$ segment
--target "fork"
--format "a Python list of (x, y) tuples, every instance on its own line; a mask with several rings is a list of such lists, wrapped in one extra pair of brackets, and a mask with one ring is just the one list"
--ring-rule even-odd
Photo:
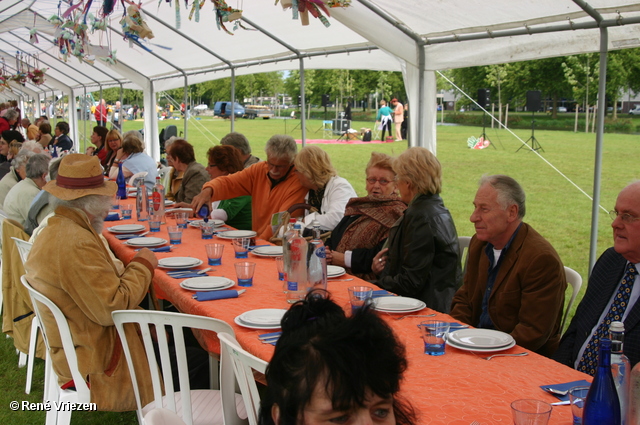
[(497, 354), (486, 357), (480, 357), (485, 360), (490, 360), (495, 357), (510, 356), (525, 356), (529, 354), (526, 352), (521, 352), (523, 353), (507, 354)]
[(473, 421), (470, 425), (479, 425), (481, 424), (477, 421)]
[(407, 317), (431, 317), (436, 316), (435, 312), (434, 314), (420, 315), (406, 315), (399, 317), (393, 318), (396, 320), (402, 320)]

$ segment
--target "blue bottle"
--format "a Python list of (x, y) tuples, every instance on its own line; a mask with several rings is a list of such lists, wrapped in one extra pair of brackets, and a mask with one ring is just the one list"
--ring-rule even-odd
[(118, 189), (117, 190), (116, 197), (118, 200), (122, 200), (127, 199), (127, 195), (126, 180), (123, 173), (122, 167), (122, 163), (119, 163), (118, 166), (119, 167), (118, 174), (116, 180), (117, 185)]
[(600, 344), (598, 360), (598, 365), (594, 379), (590, 387), (584, 407), (583, 414), (583, 425), (621, 425), (621, 418), (620, 403), (611, 370), (611, 339), (603, 338)]

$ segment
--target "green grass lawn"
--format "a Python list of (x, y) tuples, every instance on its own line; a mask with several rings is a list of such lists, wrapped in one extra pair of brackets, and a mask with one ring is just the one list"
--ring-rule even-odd
[[(579, 299), (585, 291), (588, 265), (591, 212), (591, 200), (570, 183), (569, 179), (588, 194), (592, 193), (595, 149), (595, 134), (552, 131), (536, 131), (535, 135), (545, 152), (539, 153), (550, 163), (562, 172), (566, 179), (536, 154), (523, 149), (515, 153), (521, 143), (505, 130), (487, 129), (487, 136), (498, 149), (469, 150), (466, 142), (469, 136), (479, 136), (481, 130), (475, 127), (455, 126), (439, 126), (437, 130), (437, 154), (444, 171), (442, 196), (454, 219), (459, 235), (473, 235), (473, 227), (469, 220), (478, 180), (484, 174), (508, 174), (520, 182), (527, 194), (527, 213), (525, 220), (549, 240), (559, 253), (565, 265), (577, 270), (585, 281)], [(24, 395), (25, 369), (17, 369), (17, 357), (10, 340), (0, 339), (0, 380), (5, 389), (1, 400), (0, 421), (12, 424), (40, 423), (44, 421), (44, 412), (12, 412), (8, 406), (11, 400), (42, 401), (43, 361), (36, 362), (36, 377), (31, 395)], [(635, 135), (604, 134), (601, 203), (606, 210), (612, 209), (618, 192), (628, 183), (639, 176), (636, 160), (640, 139)], [(365, 194), (364, 169), (372, 150), (397, 155), (406, 149), (406, 141), (381, 144), (359, 144), (321, 145), (330, 155), (340, 175), (348, 179), (360, 195)], [(264, 159), (264, 145), (272, 134), (290, 133), (294, 138), (300, 138), (300, 129), (293, 130), (299, 120), (241, 120), (236, 121), (235, 130), (244, 133), (250, 141), (254, 154)], [(206, 165), (206, 151), (229, 131), (229, 121), (204, 117), (199, 120), (192, 119), (188, 131), (188, 139), (195, 147), (198, 161)], [(137, 423), (135, 413), (74, 412), (71, 419), (73, 424)], [(612, 244), (611, 219), (603, 213), (599, 217), (598, 255)], [(322, 138), (321, 120), (307, 121), (307, 139)], [(143, 128), (142, 121), (124, 123), (124, 130)], [(516, 134), (524, 140), (529, 139), (530, 131), (517, 129)], [(374, 123), (352, 122), (352, 128), (372, 127)], [(182, 121), (160, 121), (160, 128), (173, 123), (182, 129)]]

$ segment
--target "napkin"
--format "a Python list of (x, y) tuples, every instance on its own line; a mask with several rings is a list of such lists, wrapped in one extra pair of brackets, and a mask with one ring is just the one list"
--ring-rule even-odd
[(177, 274), (169, 274), (168, 272), (169, 277), (171, 277), (175, 279), (183, 279), (201, 277), (208, 276), (208, 274), (206, 273), (202, 274), (199, 274), (195, 272), (191, 273)]
[[(566, 383), (555, 384), (547, 385), (542, 385), (539, 387), (543, 389), (546, 388), (550, 388), (565, 391), (577, 386), (590, 386), (589, 382), (585, 380), (580, 380), (578, 381), (574, 381)], [(559, 399), (563, 401), (569, 401), (569, 394), (564, 395), (560, 395), (547, 392), (549, 394), (553, 395)]]
[(395, 296), (396, 294), (390, 292), (385, 290), (374, 290), (373, 293), (372, 298), (376, 298), (388, 296)]
[(259, 339), (264, 343), (267, 343), (275, 346), (277, 343), (279, 338), (282, 333), (282, 331), (278, 331), (278, 332), (267, 333), (259, 335)]
[(248, 250), (251, 251), (252, 251), (257, 248), (262, 247), (272, 246), (273, 245), (266, 244), (265, 245), (261, 245), (249, 246)]
[(115, 235), (116, 238), (120, 240), (124, 240), (141, 237), (144, 237), (144, 235), (136, 234), (118, 234), (120, 235)]
[(171, 252), (171, 246), (169, 245), (167, 246), (160, 247), (154, 248), (148, 248), (153, 252)]
[(113, 212), (115, 213), (109, 213), (104, 220), (105, 221), (119, 221), (120, 219), (119, 213), (117, 212)]
[(197, 292), (192, 297), (198, 301), (203, 301), (224, 299), (231, 298), (236, 298), (246, 290), (219, 290), (221, 291)]

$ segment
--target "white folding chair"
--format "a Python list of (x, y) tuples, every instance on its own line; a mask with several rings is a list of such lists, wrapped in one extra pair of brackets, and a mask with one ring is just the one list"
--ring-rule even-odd
[(163, 185), (165, 189), (165, 193), (167, 193), (170, 189), (168, 187), (170, 183), (171, 179), (171, 175), (173, 171), (173, 167), (167, 166), (165, 166), (158, 170), (158, 176), (160, 176), (162, 185)]
[[(42, 326), (37, 316), (32, 322), (29, 344), (29, 350), (27, 356), (27, 372), (25, 393), (30, 394), (32, 382), (34, 360), (37, 343), (38, 332)], [(32, 243), (15, 237), (12, 237), (16, 245), (23, 264), (26, 263), (28, 256), (32, 246)]]
[(468, 250), (471, 239), (471, 237), (467, 236), (458, 236), (459, 244), (459, 257), (461, 262), (462, 268), (462, 275), (464, 276), (466, 272), (467, 265), (468, 259)]
[[(82, 375), (79, 370), (77, 357), (73, 340), (67, 320), (61, 310), (48, 298), (32, 287), (23, 275), (20, 280), (29, 292), (37, 319), (41, 322), (45, 311), (41, 307), (40, 303), (47, 308), (55, 320), (67, 363), (73, 378), (75, 390), (68, 389), (62, 390), (58, 384), (58, 378), (53, 369), (51, 359), (51, 353), (47, 333), (53, 331), (42, 327), (43, 336), (47, 349), (47, 357), (45, 361), (45, 399), (51, 405), (65, 403), (90, 403), (90, 391)], [(69, 425), (72, 411), (68, 409), (59, 410), (52, 408), (46, 413), (46, 425)]]
[(580, 274), (574, 270), (570, 268), (565, 266), (564, 269), (567, 282), (571, 285), (572, 289), (572, 294), (563, 317), (561, 324), (561, 332), (563, 331), (569, 312), (582, 285), (582, 278)]
[(161, 408), (157, 408), (151, 410), (145, 415), (144, 420), (145, 425), (186, 425), (178, 415), (174, 412), (168, 409)]
[(136, 173), (132, 175), (127, 183), (130, 186), (134, 186), (136, 178), (141, 177), (146, 177), (148, 173), (147, 171), (141, 171), (143, 172)]
[[(245, 423), (246, 414), (241, 394), (235, 394), (232, 368), (221, 363), (220, 390), (184, 390), (190, 388), (189, 376), (185, 349), (183, 327), (213, 332), (225, 332), (233, 334), (233, 330), (226, 322), (213, 318), (179, 313), (139, 310), (119, 310), (112, 313), (113, 320), (121, 339), (132, 381), (138, 408), (137, 412), (140, 425), (147, 413), (153, 409), (166, 408), (176, 413), (187, 425), (200, 424), (217, 424), (232, 425)], [(137, 376), (124, 328), (127, 323), (139, 324), (153, 386), (154, 401), (142, 407)], [(179, 383), (181, 391), (174, 391), (174, 385), (166, 327), (172, 328)], [(156, 336), (160, 366), (154, 354), (153, 331)], [(149, 328), (154, 325), (154, 331)]]
[(226, 366), (225, 362), (230, 359), (233, 366), (234, 374), (240, 388), (250, 425), (257, 425), (260, 406), (260, 397), (253, 372), (254, 370), (264, 374), (266, 370), (268, 363), (244, 350), (232, 335), (224, 332), (217, 333), (221, 344), (222, 358), (222, 366)]

